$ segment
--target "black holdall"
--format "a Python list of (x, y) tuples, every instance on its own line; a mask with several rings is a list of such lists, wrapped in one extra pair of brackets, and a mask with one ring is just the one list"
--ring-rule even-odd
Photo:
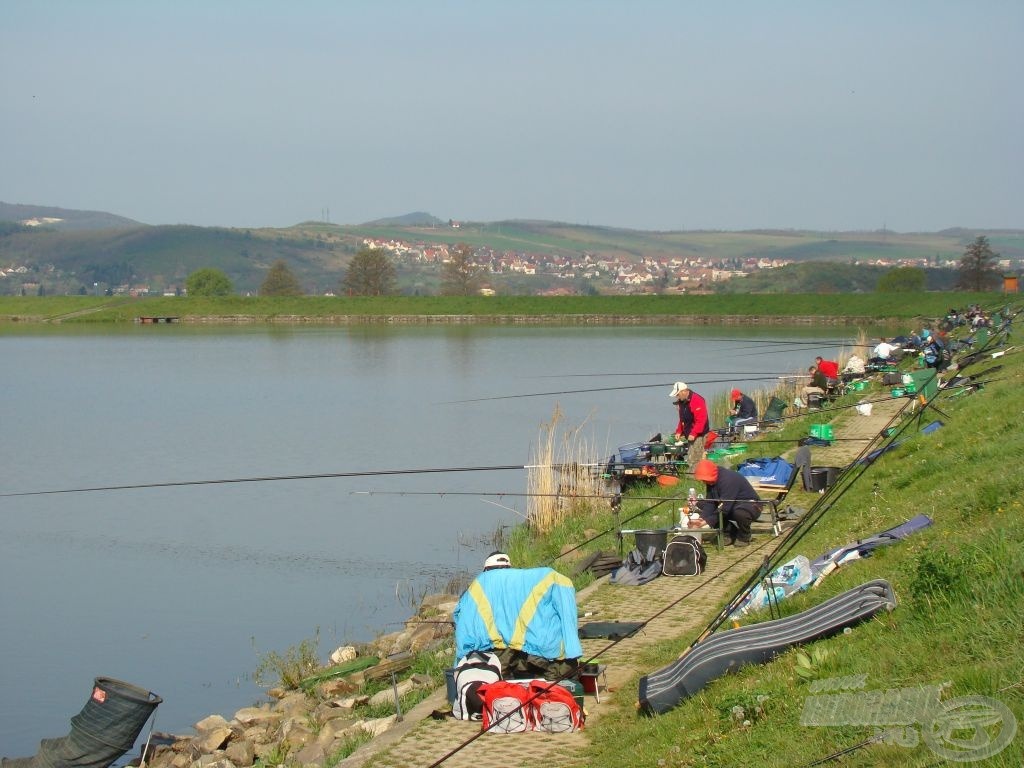
[(707, 562), (707, 555), (700, 541), (692, 535), (682, 534), (673, 537), (666, 547), (663, 557), (663, 574), (670, 576), (678, 575), (693, 576), (701, 574), (705, 569)]

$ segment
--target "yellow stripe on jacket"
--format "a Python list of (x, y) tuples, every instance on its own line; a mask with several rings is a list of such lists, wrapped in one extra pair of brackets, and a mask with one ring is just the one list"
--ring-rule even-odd
[(479, 582), (474, 581), (467, 590), (477, 609), (479, 616), (492, 643), (492, 648), (501, 649), (506, 647), (504, 640), (499, 631), (494, 616), (493, 609), (488, 598)]
[(528, 627), (534, 617), (541, 601), (550, 588), (554, 585), (559, 585), (573, 588), (572, 582), (568, 578), (557, 572), (552, 571), (535, 585), (525, 600), (516, 619), (515, 628), (509, 644), (511, 648), (522, 648), (524, 644)]

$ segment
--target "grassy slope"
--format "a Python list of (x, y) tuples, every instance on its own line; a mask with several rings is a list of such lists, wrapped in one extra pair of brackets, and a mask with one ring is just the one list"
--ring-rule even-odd
[(975, 302), (994, 307), (1005, 299), (999, 294), (925, 293), (921, 294), (868, 294), (689, 296), (555, 297), (432, 297), (335, 298), (329, 297), (266, 298), (234, 296), (215, 299), (172, 297), (157, 297), (135, 300), (119, 297), (0, 297), (0, 320), (16, 318), (27, 322), (60, 319), (64, 322), (127, 322), (139, 316), (224, 317), (246, 316), (260, 321), (295, 315), (310, 318), (354, 315), (377, 316), (400, 315), (474, 315), (482, 317), (506, 315), (596, 315), (645, 317), (668, 316), (720, 317), (727, 316), (787, 317), (858, 318), (913, 320), (919, 317), (940, 317), (952, 303), (960, 307)]
[[(935, 525), (907, 541), (881, 550), (874, 557), (849, 564), (827, 578), (818, 589), (782, 602), (783, 612), (795, 612), (872, 578), (887, 578), (894, 586), (900, 605), (891, 615), (879, 617), (846, 634), (813, 644), (824, 657), (814, 668), (814, 680), (866, 674), (866, 691), (948, 684), (943, 700), (975, 694), (999, 699), (1024, 724), (1024, 551), (1024, 478), (1016, 467), (1024, 453), (1024, 437), (1017, 423), (1024, 409), (1024, 353), (1000, 358), (1003, 368), (981, 392), (952, 401), (945, 394), (935, 403), (945, 412), (943, 428), (926, 437), (908, 429), (905, 445), (881, 457), (837, 500), (796, 550), (811, 559), (828, 549), (898, 524), (921, 512), (934, 518)], [(750, 667), (715, 682), (670, 713), (652, 718), (638, 717), (633, 707), (637, 680), (624, 690), (614, 712), (593, 729), (589, 765), (617, 768), (622, 765), (799, 766), (858, 743), (875, 734), (873, 727), (807, 727), (799, 722), (810, 684), (797, 674), (797, 651), (790, 651), (769, 664)], [(845, 756), (842, 766), (931, 765), (939, 759), (929, 748), (875, 745)], [(649, 649), (646, 668), (653, 670), (671, 661), (693, 638)], [(1024, 739), (1019, 736), (1003, 752), (977, 765), (1019, 766), (1024, 763)], [(733, 722), (732, 709), (743, 706), (749, 725)], [(994, 364), (976, 364), (975, 373)]]

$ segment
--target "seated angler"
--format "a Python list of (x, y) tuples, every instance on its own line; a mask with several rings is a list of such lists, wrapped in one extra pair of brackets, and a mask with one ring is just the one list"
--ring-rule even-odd
[(822, 359), (821, 355), (815, 358), (816, 368), (828, 379), (834, 380), (839, 378), (839, 367), (836, 361)]
[(802, 388), (802, 393), (804, 400), (808, 406), (815, 405), (819, 405), (825, 394), (828, 386), (828, 380), (822, 371), (814, 366), (810, 366), (808, 371), (810, 382)]
[(875, 365), (884, 365), (894, 363), (894, 356), (900, 349), (900, 347), (887, 341), (883, 337), (879, 344), (875, 346), (869, 359), (869, 363)]
[(734, 431), (746, 425), (756, 424), (758, 417), (758, 411), (757, 406), (752, 398), (744, 394), (739, 389), (733, 389), (730, 394), (730, 400), (733, 405), (730, 416), (731, 430)]
[(456, 660), (473, 651), (491, 651), (499, 657), (504, 679), (523, 678), (559, 679), (576, 674), (582, 650), (577, 629), (576, 589), (568, 578), (549, 567), (523, 569), (513, 568), (508, 554), (495, 552), (485, 559), (484, 568), (460, 597), (454, 615)]
[(759, 518), (761, 511), (761, 500), (747, 478), (738, 472), (715, 464), (709, 460), (702, 460), (695, 466), (694, 479), (705, 483), (707, 491), (706, 498), (698, 501), (697, 506), (702, 519), (695, 524), (691, 522), (690, 527), (704, 529), (717, 528), (719, 512), (722, 516), (724, 534), (727, 538), (726, 544), (741, 547), (748, 546), (752, 540), (751, 523)]

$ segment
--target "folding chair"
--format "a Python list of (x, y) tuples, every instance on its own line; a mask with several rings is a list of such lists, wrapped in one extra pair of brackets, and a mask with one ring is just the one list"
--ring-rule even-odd
[(781, 521), (779, 515), (779, 509), (786, 499), (802, 469), (801, 462), (809, 463), (810, 450), (803, 446), (798, 452), (787, 483), (783, 486), (752, 484), (759, 495), (764, 491), (775, 491), (774, 497), (766, 498), (761, 500), (761, 506), (762, 514), (766, 509), (770, 512), (772, 529), (776, 536), (781, 535)]
[(789, 405), (779, 397), (773, 396), (770, 400), (761, 420), (758, 425), (761, 429), (771, 426), (779, 426), (783, 417), (783, 412)]

